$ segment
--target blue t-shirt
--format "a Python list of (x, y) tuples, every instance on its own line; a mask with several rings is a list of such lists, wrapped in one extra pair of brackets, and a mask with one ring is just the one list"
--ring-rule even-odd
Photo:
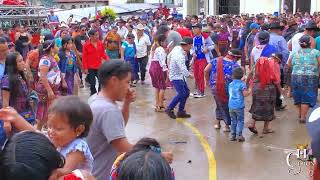
[(123, 42), (122, 44), (122, 48), (124, 48), (124, 57), (127, 61), (128, 58), (134, 58), (136, 54), (136, 49), (134, 44), (130, 44), (127, 42)]
[(197, 56), (197, 59), (205, 59), (205, 54), (203, 52), (203, 45), (204, 47), (203, 37), (201, 36), (198, 36), (194, 37), (194, 50)]
[(228, 104), (230, 109), (241, 109), (245, 107), (244, 101), (243, 90), (247, 89), (246, 85), (243, 81), (239, 80), (233, 80), (229, 85), (228, 89), (229, 95), (229, 104)]

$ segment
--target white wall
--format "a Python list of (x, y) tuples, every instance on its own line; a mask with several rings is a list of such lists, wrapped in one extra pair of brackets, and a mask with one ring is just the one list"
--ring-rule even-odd
[[(55, 5), (57, 9), (58, 8), (60, 9), (62, 5), (66, 8), (63, 9), (73, 9), (71, 7), (73, 6), (71, 5), (75, 5), (77, 7), (74, 9), (79, 9), (81, 4), (82, 6), (82, 8), (91, 7), (95, 7), (95, 3), (94, 2), (92, 3), (59, 3)], [(107, 4), (103, 3), (99, 3), (98, 1), (97, 6), (104, 6)]]
[(311, 0), (311, 14), (313, 14), (315, 12), (320, 12), (320, 0)]
[(270, 13), (279, 12), (280, 6), (280, 0), (240, 0), (240, 13), (258, 14), (259, 13)]

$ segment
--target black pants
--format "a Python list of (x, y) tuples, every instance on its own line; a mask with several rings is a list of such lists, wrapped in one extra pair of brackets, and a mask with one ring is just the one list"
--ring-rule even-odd
[[(90, 84), (90, 88), (91, 94), (92, 95), (97, 93), (96, 86), (95, 88), (96, 84), (96, 78), (98, 78), (98, 70), (96, 69), (89, 69), (88, 71), (89, 75), (88, 73), (88, 79)], [(100, 92), (100, 85), (99, 83), (99, 89), (98, 89)]]
[(141, 78), (140, 79), (141, 81), (145, 81), (146, 71), (147, 71), (146, 68), (148, 61), (148, 56), (144, 56), (146, 57), (138, 58), (137, 59), (137, 60), (139, 64), (140, 74)]

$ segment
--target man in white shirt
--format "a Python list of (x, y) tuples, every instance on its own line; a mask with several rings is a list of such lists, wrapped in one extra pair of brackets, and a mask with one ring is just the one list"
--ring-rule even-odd
[(146, 68), (148, 61), (148, 46), (151, 46), (151, 43), (149, 38), (144, 35), (144, 27), (142, 24), (138, 24), (137, 29), (137, 35), (135, 39), (136, 51), (137, 51), (136, 56), (137, 56), (137, 60), (139, 64), (141, 79), (141, 83), (144, 84), (146, 72)]
[(128, 34), (128, 30), (125, 25), (127, 23), (122, 19), (120, 19), (118, 23), (118, 29), (117, 33), (118, 33), (122, 41), (123, 40), (124, 40), (127, 34)]
[[(186, 77), (192, 77), (192, 76), (187, 69), (185, 62), (187, 57), (187, 53), (189, 53), (191, 48), (192, 48), (193, 43), (193, 39), (188, 37), (184, 39), (180, 42), (180, 45), (182, 46), (178, 46), (174, 47), (170, 54), (168, 55), (169, 69), (169, 78), (173, 85), (177, 93), (177, 94), (171, 101), (169, 105), (166, 110), (166, 112), (170, 118), (174, 119), (179, 118), (190, 118), (191, 116), (192, 115), (186, 113), (185, 108), (186, 102), (189, 96), (190, 92), (186, 82)], [(176, 116), (173, 110), (179, 102), (179, 108)]]

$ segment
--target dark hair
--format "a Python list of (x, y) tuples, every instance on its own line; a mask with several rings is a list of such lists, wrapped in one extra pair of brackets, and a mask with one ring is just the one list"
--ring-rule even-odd
[(233, 79), (241, 79), (243, 77), (244, 73), (243, 69), (239, 67), (239, 68), (234, 69), (232, 73), (232, 75)]
[(63, 47), (71, 41), (72, 43), (72, 38), (68, 35), (64, 37), (64, 39), (63, 37), (61, 42), (62, 45), (59, 51), (61, 52), (59, 52), (62, 56), (63, 57), (67, 56), (66, 55), (66, 49), (67, 48)]
[[(46, 40), (42, 45), (42, 46), (43, 47), (39, 48), (39, 54), (46, 54), (48, 55), (50, 53), (51, 49), (55, 47), (55, 41), (53, 40)], [(40, 51), (41, 50), (41, 53)]]
[(65, 97), (60, 97), (53, 102), (50, 106), (48, 112), (48, 114), (58, 114), (63, 116), (67, 118), (69, 123), (72, 128), (76, 129), (78, 126), (82, 125), (86, 126), (84, 132), (78, 137), (85, 137), (87, 136), (93, 119), (93, 115), (90, 106), (86, 103), (82, 101), (81, 100), (78, 96), (63, 96)]
[(139, 151), (137, 152), (132, 154), (122, 162), (119, 168), (118, 173), (118, 180), (168, 180), (172, 180), (172, 172), (170, 167), (166, 160), (161, 156), (161, 154), (151, 151)]
[(89, 36), (94, 36), (97, 31), (95, 29), (91, 29), (88, 33)]
[(199, 19), (197, 15), (192, 15), (191, 19), (192, 18), (193, 18), (197, 20)]
[(161, 147), (159, 143), (156, 139), (152, 138), (145, 137), (141, 139), (135, 144), (130, 152), (126, 153), (122, 161), (124, 160), (132, 154), (133, 154), (139, 151), (144, 151), (151, 150), (151, 147), (157, 148), (161, 149)]
[(168, 26), (166, 25), (161, 25), (160, 27), (159, 25), (158, 31), (157, 29), (156, 35), (165, 34), (170, 30)]
[(131, 67), (129, 63), (121, 60), (117, 60), (113, 59), (103, 63), (99, 69), (98, 73), (98, 77), (100, 85), (103, 87), (104, 87), (109, 79), (113, 76), (115, 76), (120, 79), (127, 77), (128, 73), (131, 72)]
[(19, 180), (23, 179), (42, 180), (47, 180), (50, 176), (53, 171), (64, 166), (64, 159), (46, 136), (40, 133), (27, 131), (15, 134), (12, 138), (8, 140), (0, 156), (0, 179), (5, 180)]
[(5, 39), (6, 38), (0, 37), (0, 44), (6, 44), (7, 42), (7, 40)]
[(165, 42), (167, 39), (166, 35), (162, 34), (161, 34), (157, 36), (156, 35), (156, 39), (159, 45), (161, 46), (161, 43)]
[(7, 55), (5, 63), (5, 70), (4, 74), (8, 76), (9, 82), (9, 87), (8, 91), (10, 91), (10, 99), (13, 98), (11, 99), (15, 102), (18, 95), (21, 89), (21, 83), (19, 79), (19, 74), (26, 82), (26, 79), (23, 72), (19, 72), (17, 65), (17, 58), (21, 55), (17, 52), (11, 52)]

